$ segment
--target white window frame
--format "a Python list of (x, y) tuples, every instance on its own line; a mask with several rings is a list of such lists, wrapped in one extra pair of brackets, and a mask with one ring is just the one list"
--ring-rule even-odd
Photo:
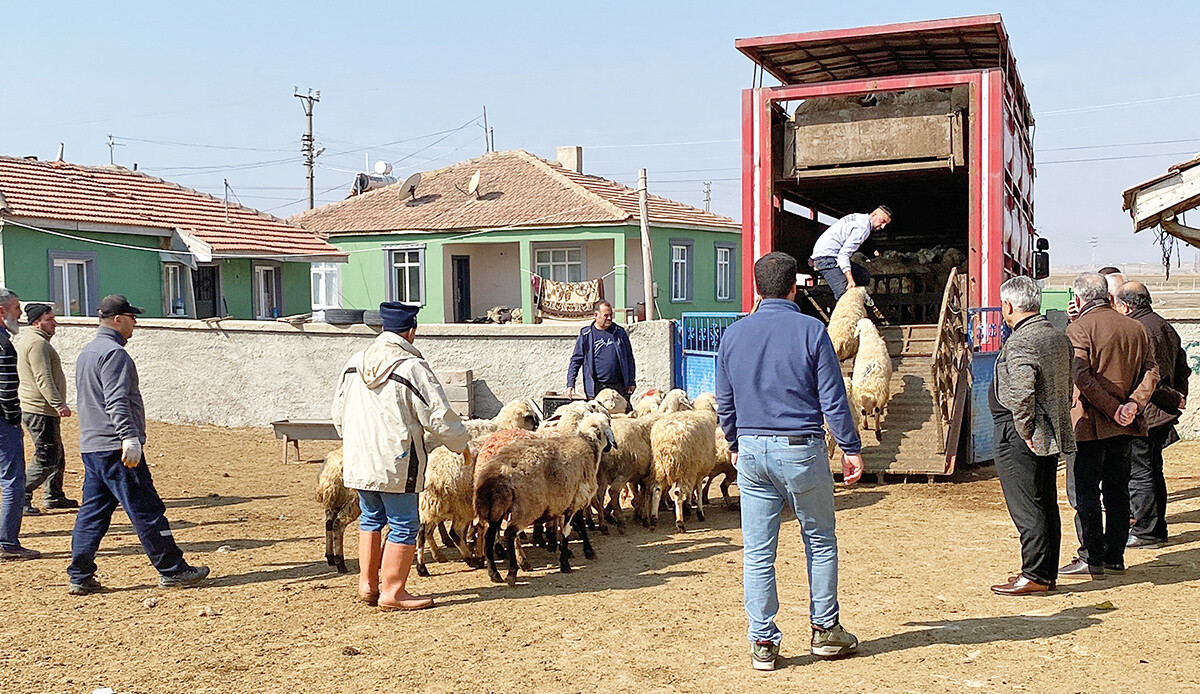
[(692, 301), (692, 293), (694, 244), (691, 240), (671, 240), (670, 246), (671, 258), (671, 287), (670, 302), (675, 303), (686, 303)]
[[(278, 317), (284, 316), (284, 310), (282, 292), (282, 266), (275, 264), (256, 264), (253, 267), (254, 312), (256, 320), (272, 320), (277, 317), (272, 315), (272, 308), (278, 308)], [(267, 306), (267, 294), (264, 290), (268, 273), (270, 277), (270, 283), (275, 300), (275, 306)]]
[(321, 310), (341, 307), (341, 264), (332, 262), (313, 262), (311, 266), (311, 290), (312, 298), (311, 305), (313, 310)]
[[(565, 280), (555, 280), (556, 281), (581, 282), (586, 280), (586, 261), (583, 246), (547, 246), (534, 249), (534, 261), (535, 273), (542, 278), (553, 280), (554, 267), (562, 267)], [(571, 279), (571, 270), (572, 266), (578, 266), (578, 279)], [(571, 252), (578, 252), (578, 261), (569, 260)], [(563, 253), (563, 260), (557, 260), (553, 257), (555, 253)], [(542, 254), (547, 254), (548, 258), (544, 261), (541, 260)]]
[[(98, 303), (98, 282), (96, 266), (97, 254), (89, 252), (56, 251), (52, 249), (49, 253), (49, 294), (57, 314), (61, 316), (94, 316)], [(82, 266), (84, 279), (82, 289), (83, 296), (78, 298), (79, 309), (78, 313), (71, 313), (69, 307), (71, 302), (69, 277), (66, 272), (73, 266)], [(55, 288), (55, 278), (62, 282), (62, 296), (57, 295)]]
[[(165, 262), (162, 266), (162, 316), (175, 318), (194, 317), (195, 309), (193, 282), (190, 267), (181, 263)], [(181, 299), (183, 304), (183, 314), (175, 313), (175, 298)], [(174, 290), (179, 290), (177, 295)]]
[(733, 297), (734, 275), (734, 249), (732, 245), (716, 244), (715, 250), (716, 274), (715, 272), (716, 301), (732, 301)]
[[(425, 288), (426, 278), (426, 256), (424, 246), (405, 246), (385, 249), (386, 271), (386, 287), (389, 300), (424, 306), (426, 294)], [(411, 273), (414, 268), (418, 274), (417, 289), (418, 297), (409, 297), (407, 292)], [(403, 282), (398, 281), (397, 273), (403, 268), (404, 275)], [(412, 262), (410, 254), (416, 252), (416, 262)], [(399, 254), (404, 254), (403, 260), (398, 262)]]

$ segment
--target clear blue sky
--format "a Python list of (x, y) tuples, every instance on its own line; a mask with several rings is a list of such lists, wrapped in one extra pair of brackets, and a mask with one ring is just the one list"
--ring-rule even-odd
[[(1090, 235), (1100, 238), (1099, 261), (1155, 261), (1160, 254), (1147, 232), (1133, 237), (1129, 217), (1120, 210), (1120, 192), (1200, 150), (1200, 62), (1188, 39), (1200, 18), (1200, 3), (866, 2), (357, 3), (141, 3), (13, 4), (4, 9), (3, 108), (0, 112), (0, 153), (53, 158), (59, 141), (66, 142), (66, 159), (85, 164), (108, 163), (107, 134), (117, 136), (116, 161), (220, 196), (225, 177), (242, 203), (284, 216), (304, 209), (304, 171), (298, 151), (305, 120), (292, 86), (320, 88), (323, 100), (316, 107), (317, 145), (327, 147), (316, 176), (320, 203), (342, 199), (365, 156), (396, 162), (397, 173), (431, 169), (484, 152), (483, 131), (473, 123), (455, 133), (378, 146), (456, 128), (474, 120), (486, 103), (498, 150), (521, 148), (552, 159), (556, 145), (585, 145), (585, 171), (632, 183), (640, 166), (649, 168), (652, 191), (692, 204), (702, 205), (702, 181), (713, 180), (713, 210), (739, 218), (739, 91), (750, 85), (752, 64), (732, 47), (734, 38), (1001, 11), (1037, 118), (1036, 221), (1053, 243), (1055, 264), (1087, 263)], [(1191, 97), (1055, 115), (1052, 111), (1186, 95)], [(1163, 145), (1109, 146), (1166, 140), (1189, 140)], [(641, 147), (635, 145), (681, 142), (701, 144)]]

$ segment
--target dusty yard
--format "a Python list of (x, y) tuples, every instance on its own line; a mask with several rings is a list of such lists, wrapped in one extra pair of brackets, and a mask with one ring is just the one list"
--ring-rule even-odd
[[(1170, 448), (1168, 479), (1173, 541), (1162, 549), (1130, 551), (1128, 575), (1098, 583), (1068, 579), (1052, 598), (994, 598), (987, 589), (1019, 566), (1016, 536), (989, 468), (969, 472), (953, 483), (868, 485), (838, 492), (843, 621), (862, 641), (861, 656), (820, 663), (807, 656), (807, 593), (802, 546), (794, 523), (784, 531), (779, 568), (786, 668), (768, 675), (749, 670), (742, 609), (738, 517), (720, 508), (684, 534), (638, 530), (597, 540), (598, 561), (578, 560), (572, 575), (554, 573), (547, 553), (530, 552), (538, 569), (513, 590), (459, 564), (432, 565), (433, 578), (412, 580), (415, 590), (436, 595), (441, 606), (423, 613), (383, 614), (352, 600), (353, 577), (333, 573), (323, 562), (322, 515), (310, 493), (317, 465), (283, 463), (269, 431), (153, 425), (147, 454), (178, 539), (192, 561), (212, 566), (214, 581), (202, 590), (162, 591), (125, 518), (119, 514), (98, 560), (108, 593), (81, 599), (65, 594), (72, 513), (26, 518), (25, 544), (47, 553), (43, 560), (0, 566), (0, 663), (5, 692), (89, 692), (104, 686), (119, 692), (592, 692), (894, 691), (1159, 692), (1200, 691), (1200, 470), (1195, 443)], [(67, 488), (76, 495), (82, 478), (78, 456), (70, 450)], [(1064, 560), (1075, 546), (1064, 500)], [(306, 444), (305, 457), (321, 454), (319, 444)]]

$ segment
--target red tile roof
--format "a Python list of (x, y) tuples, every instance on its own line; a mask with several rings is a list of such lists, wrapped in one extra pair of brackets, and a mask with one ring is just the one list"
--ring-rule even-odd
[[(414, 200), (401, 199), (400, 184), (391, 185), (295, 215), (288, 220), (324, 234), (424, 232), (575, 225), (635, 223), (639, 221), (637, 190), (604, 178), (578, 173), (519, 149), (492, 153), (423, 174)], [(651, 194), (648, 200), (649, 222), (657, 226), (683, 226), (730, 230), (740, 230), (740, 224), (734, 220)], [(467, 194), (468, 182), (476, 170), (481, 173), (477, 195)]]
[(235, 204), (227, 204), (212, 196), (138, 172), (114, 166), (90, 167), (59, 161), (44, 161), (0, 156), (0, 214), (11, 217), (184, 230), (210, 244), (216, 254), (243, 255), (306, 255), (339, 254), (338, 250), (313, 233), (273, 216)]

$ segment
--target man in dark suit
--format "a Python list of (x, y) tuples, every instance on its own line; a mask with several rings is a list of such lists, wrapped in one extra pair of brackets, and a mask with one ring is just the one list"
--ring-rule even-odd
[(997, 357), (989, 400), (995, 426), (996, 466), (1005, 500), (1021, 541), (1022, 571), (1003, 584), (991, 586), (995, 594), (1012, 596), (1042, 594), (1056, 589), (1061, 534), (1056, 481), (1058, 456), (1076, 450), (1070, 415), (1072, 388), (1072, 343), (1040, 314), (1041, 290), (1029, 277), (1014, 277), (1000, 285), (1001, 314), (1012, 331)]
[(1147, 435), (1146, 421), (1142, 415), (1160, 379), (1147, 335), (1141, 324), (1111, 308), (1106, 278), (1094, 272), (1079, 275), (1072, 284), (1079, 315), (1065, 331), (1073, 344), (1075, 393), (1072, 413), (1078, 452), (1068, 468), (1068, 497), (1076, 512), (1076, 527), (1081, 546), (1077, 556), (1058, 573), (1103, 578), (1106, 572), (1124, 573), (1124, 554), (1129, 528), (1130, 439)]
[(1163, 467), (1162, 449), (1179, 439), (1174, 426), (1185, 404), (1191, 372), (1177, 332), (1168, 322), (1151, 309), (1151, 294), (1143, 283), (1131, 281), (1122, 285), (1116, 293), (1116, 308), (1141, 323), (1146, 331), (1161, 379), (1143, 413), (1148, 430), (1148, 436), (1134, 438), (1131, 443), (1131, 474), (1129, 487), (1132, 525), (1127, 547), (1155, 546), (1167, 539), (1166, 507), (1167, 493)]

